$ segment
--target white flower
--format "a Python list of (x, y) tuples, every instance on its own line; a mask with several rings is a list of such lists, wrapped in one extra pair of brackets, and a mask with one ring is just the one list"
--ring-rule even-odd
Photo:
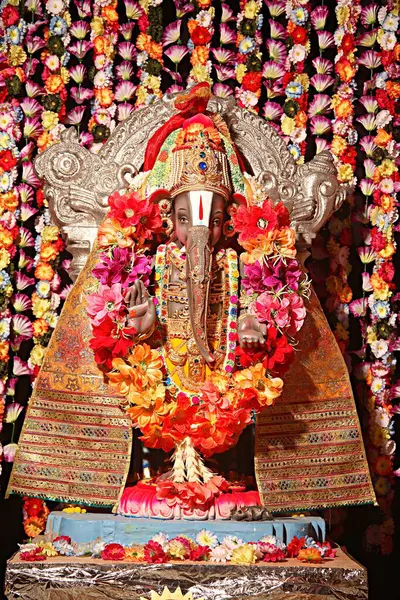
[(196, 20), (199, 24), (199, 25), (204, 27), (207, 28), (211, 25), (211, 15), (208, 11), (204, 10), (203, 10), (198, 13)]
[(252, 92), (248, 90), (240, 89), (238, 91), (238, 96), (241, 101), (246, 108), (250, 108), (256, 106), (258, 101), (258, 97)]
[(48, 0), (47, 4), (46, 2), (46, 10), (52, 14), (57, 15), (61, 13), (63, 11), (64, 7), (62, 0)]
[(229, 556), (229, 551), (225, 546), (221, 545), (216, 547), (211, 550), (210, 557), (210, 561), (215, 562), (219, 562), (224, 563), (228, 560)]
[(223, 545), (230, 551), (231, 551), (235, 548), (244, 544), (244, 543), (241, 539), (236, 536), (226, 536), (222, 541), (222, 545)]
[(396, 450), (396, 444), (394, 440), (390, 439), (391, 440), (386, 440), (383, 444), (381, 448), (382, 452), (387, 456), (394, 455), (394, 454)]
[(95, 59), (94, 64), (96, 68), (96, 69), (100, 70), (101, 69), (106, 65), (107, 59), (105, 55), (103, 54), (98, 54)]
[(152, 537), (152, 541), (153, 541), (160, 544), (165, 551), (168, 541), (168, 536), (165, 534), (161, 532), (159, 532)]
[(383, 73), (379, 73), (376, 77), (375, 82), (376, 87), (380, 89), (385, 89), (386, 85), (386, 83), (385, 83), (388, 77), (388, 76), (385, 72), (381, 72)]
[(377, 394), (382, 391), (385, 387), (385, 381), (381, 378), (376, 377), (372, 380), (371, 387), (371, 391), (374, 393), (372, 394)]
[(386, 410), (382, 407), (377, 407), (375, 411), (375, 421), (377, 425), (383, 428), (387, 428), (389, 425), (390, 421), (390, 417)]
[(293, 131), (290, 137), (294, 142), (299, 143), (300, 143), (306, 139), (307, 135), (306, 128), (300, 128), (296, 127)]
[(209, 531), (205, 529), (203, 529), (197, 534), (196, 539), (197, 543), (202, 546), (208, 546), (211, 548), (217, 547), (218, 543), (218, 539), (216, 535)]
[(94, 86), (98, 88), (102, 88), (106, 87), (109, 83), (109, 78), (105, 72), (106, 71), (100, 70), (95, 76), (93, 82)]
[(380, 32), (377, 37), (378, 41), (384, 50), (389, 51), (393, 49), (395, 47), (396, 43), (396, 36), (393, 32), (388, 32), (383, 34)]
[(34, 543), (27, 543), (25, 544), (18, 544), (21, 553), (22, 552), (31, 552), (35, 550), (39, 547), (38, 544)]
[(306, 55), (306, 51), (305, 47), (299, 44), (295, 44), (291, 49), (288, 54), (289, 59), (294, 63), (300, 62), (304, 60)]
[(106, 543), (106, 542), (101, 541), (98, 539), (96, 539), (93, 544), (91, 552), (92, 552), (92, 557), (100, 557), (102, 552), (107, 544)]
[(265, 543), (271, 544), (272, 545), (276, 545), (277, 540), (275, 536), (271, 535), (268, 535), (263, 537), (258, 541)]
[(373, 341), (370, 345), (372, 351), (376, 358), (380, 358), (382, 357), (387, 353), (388, 349), (388, 342), (385, 340), (375, 340), (377, 341)]
[(389, 111), (387, 110), (383, 110), (378, 113), (375, 120), (377, 129), (378, 128), (383, 128), (390, 123), (393, 118)]
[(392, 14), (388, 14), (385, 18), (382, 24), (383, 29), (384, 29), (391, 32), (396, 32), (399, 26), (399, 18), (395, 16)]

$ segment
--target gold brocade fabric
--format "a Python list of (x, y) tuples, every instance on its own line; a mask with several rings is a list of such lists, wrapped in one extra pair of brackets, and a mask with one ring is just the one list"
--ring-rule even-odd
[(120, 399), (113, 389), (105, 384), (102, 374), (97, 367), (89, 343), (92, 333), (86, 309), (85, 295), (94, 281), (91, 272), (98, 259), (98, 253), (93, 250), (67, 299), (49, 345), (30, 400), (7, 493), (13, 493), (68, 502), (107, 507), (115, 506), (124, 487), (129, 468), (132, 443), (131, 424), (119, 406)]
[(314, 290), (307, 306), (307, 317), (298, 337), (297, 355), (289, 371), (284, 377), (284, 390), (281, 398), (258, 417), (256, 431), (256, 447), (255, 470), (258, 487), (263, 503), (274, 512), (282, 512), (371, 503), (376, 503), (365, 454), (359, 422), (347, 369), (333, 334), (330, 329)]

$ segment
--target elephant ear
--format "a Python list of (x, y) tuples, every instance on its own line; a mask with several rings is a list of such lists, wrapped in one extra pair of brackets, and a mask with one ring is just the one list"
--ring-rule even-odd
[(168, 189), (160, 188), (151, 194), (149, 198), (150, 201), (159, 205), (162, 222), (163, 232), (168, 236), (170, 236), (173, 230), (172, 211), (172, 198)]

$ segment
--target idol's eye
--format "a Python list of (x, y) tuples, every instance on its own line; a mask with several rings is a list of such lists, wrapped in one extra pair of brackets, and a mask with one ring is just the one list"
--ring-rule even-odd
[(219, 226), (221, 224), (221, 220), (219, 218), (215, 218), (217, 219), (214, 219), (213, 224), (215, 226)]
[(180, 216), (179, 218), (179, 222), (182, 224), (184, 224), (188, 222), (187, 218), (184, 216)]

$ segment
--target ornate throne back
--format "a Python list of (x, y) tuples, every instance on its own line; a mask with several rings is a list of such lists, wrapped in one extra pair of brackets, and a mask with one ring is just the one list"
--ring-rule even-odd
[[(151, 135), (175, 113), (172, 96), (165, 96), (162, 100), (135, 112), (115, 129), (109, 139), (96, 156), (79, 144), (76, 129), (70, 128), (61, 134), (61, 143), (52, 146), (36, 158), (35, 167), (39, 177), (45, 182), (45, 192), (54, 221), (60, 228), (67, 242), (67, 248), (73, 257), (70, 274), (74, 281), (85, 263), (97, 233), (97, 229), (107, 210), (107, 198), (113, 191), (128, 186), (130, 177), (139, 171), (143, 163), (146, 144)], [(338, 184), (332, 158), (329, 152), (322, 152), (306, 165), (297, 165), (284, 141), (271, 125), (259, 116), (237, 106), (233, 98), (225, 100), (213, 98), (210, 103), (211, 111), (219, 113), (228, 125), (233, 140), (247, 161), (251, 173), (261, 185), (263, 192), (275, 201), (283, 201), (290, 211), (293, 224), (296, 230), (299, 248), (308, 246), (320, 228), (344, 200), (347, 191)]]

